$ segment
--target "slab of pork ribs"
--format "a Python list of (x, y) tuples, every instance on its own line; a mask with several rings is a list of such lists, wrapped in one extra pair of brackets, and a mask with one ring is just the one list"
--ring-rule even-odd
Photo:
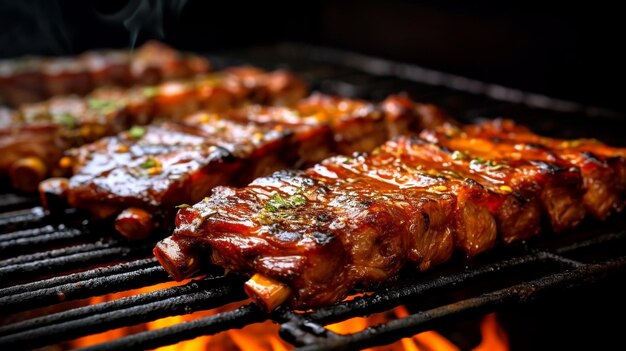
[(14, 188), (25, 191), (37, 190), (37, 184), (46, 177), (64, 175), (67, 163), (59, 162), (66, 150), (127, 129), (134, 125), (142, 125), (155, 120), (164, 119), (172, 121), (199, 110), (218, 112), (249, 103), (280, 104), (290, 104), (304, 96), (307, 91), (304, 83), (289, 72), (283, 71), (266, 72), (250, 67), (239, 67), (186, 81), (174, 81), (148, 87), (122, 88), (103, 88), (95, 91), (85, 97), (71, 96), (56, 97), (44, 102), (24, 105), (14, 110), (0, 110), (0, 152), (4, 155), (0, 162), (0, 178), (9, 178)]
[[(227, 270), (252, 275), (245, 287), (251, 297), (269, 310), (284, 302), (296, 308), (312, 308), (333, 303), (345, 298), (354, 286), (374, 286), (394, 279), (402, 267), (411, 265), (422, 271), (448, 260), (456, 248), (472, 256), (491, 248), (498, 238), (507, 243), (537, 234), (545, 220), (556, 232), (576, 226), (588, 212), (602, 218), (607, 214), (586, 197), (597, 188), (616, 189), (604, 199), (613, 199), (612, 211), (620, 210), (624, 204), (624, 168), (625, 150), (607, 147), (596, 141), (547, 139), (537, 136), (510, 121), (499, 120), (462, 128), (447, 125), (422, 132), (420, 136), (396, 138), (370, 153), (332, 157), (304, 171), (280, 171), (268, 177), (258, 178), (244, 188), (216, 187), (210, 197), (178, 212), (175, 231), (172, 236), (161, 241), (154, 250), (156, 256), (169, 273), (177, 280), (192, 276), (206, 263), (218, 264)], [(614, 179), (603, 178), (604, 171), (613, 174)]]
[(424, 114), (424, 107), (403, 97), (392, 96), (380, 104), (317, 94), (298, 102), (292, 107), (285, 107), (252, 105), (222, 113), (198, 113), (184, 117), (177, 123), (155, 124), (142, 128), (137, 127), (113, 137), (108, 137), (68, 152), (67, 157), (73, 176), (68, 179), (54, 178), (41, 183), (40, 190), (44, 204), (49, 209), (56, 207), (59, 198), (65, 199), (70, 206), (91, 212), (97, 219), (116, 218), (115, 224), (118, 231), (130, 238), (145, 238), (156, 225), (164, 225), (161, 220), (174, 217), (175, 206), (185, 203), (192, 204), (209, 195), (212, 188), (218, 185), (244, 186), (257, 177), (267, 175), (279, 169), (311, 165), (339, 152), (369, 151), (402, 127), (422, 128), (422, 118), (434, 124), (441, 124), (444, 118), (441, 112), (434, 118), (434, 110)]
[(74, 94), (84, 95), (99, 87), (112, 86), (154, 85), (166, 80), (188, 78), (210, 71), (211, 65), (205, 58), (188, 53), (181, 53), (157, 41), (150, 41), (134, 51), (126, 50), (112, 50), (90, 51), (74, 57), (25, 57), (14, 59), (0, 60), (0, 104), (4, 103), (13, 106), (44, 100), (52, 96)]

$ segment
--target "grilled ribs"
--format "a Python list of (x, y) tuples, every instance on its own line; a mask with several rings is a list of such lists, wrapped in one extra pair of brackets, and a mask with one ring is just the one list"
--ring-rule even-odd
[[(586, 214), (582, 199), (584, 191), (580, 169), (556, 158), (550, 159), (544, 157), (545, 150), (507, 143), (500, 139), (471, 137), (466, 131), (455, 126), (447, 125), (439, 128), (422, 132), (422, 137), (445, 149), (456, 164), (462, 164), (475, 175), (478, 182), (491, 190), (501, 191), (512, 193), (519, 199), (521, 206), (514, 206), (533, 218), (524, 218), (524, 220), (537, 222), (541, 217), (534, 215), (543, 212), (556, 232), (575, 227), (579, 224)], [(517, 230), (518, 226), (502, 218), (500, 227), (503, 228), (503, 236), (507, 242), (525, 236), (531, 236), (539, 231), (539, 222), (532, 226), (528, 222), (529, 228)], [(534, 226), (537, 230), (528, 230)], [(504, 233), (510, 230), (514, 232)]]
[[(507, 243), (537, 234), (541, 228), (542, 219), (546, 218), (555, 230), (563, 230), (577, 225), (587, 211), (583, 203), (585, 188), (580, 166), (560, 157), (544, 159), (543, 152), (559, 153), (555, 139), (545, 139), (540, 150), (522, 145), (513, 153), (505, 139), (472, 137), (498, 125), (485, 124), (465, 127), (446, 125), (422, 132), (419, 136), (396, 138), (370, 153), (332, 157), (304, 171), (283, 171), (254, 181), (245, 188), (217, 187), (210, 197), (177, 213), (174, 235), (161, 241), (154, 250), (156, 257), (176, 280), (194, 275), (208, 261), (228, 270), (253, 275), (245, 289), (251, 297), (269, 309), (286, 300), (293, 308), (308, 308), (329, 304), (344, 298), (354, 286), (371, 286), (395, 279), (402, 266), (411, 265), (423, 270), (448, 260), (456, 247), (471, 256), (491, 248), (498, 238)], [(597, 143), (592, 146), (606, 157), (622, 163), (624, 150), (609, 148)], [(524, 144), (518, 140), (511, 145)]]
[[(138, 208), (151, 213), (164, 209), (168, 213), (177, 203), (192, 203), (209, 194), (214, 185), (244, 186), (257, 177), (269, 174), (277, 169), (310, 165), (346, 150), (371, 150), (375, 145), (369, 139), (386, 139), (393, 128), (387, 128), (388, 123), (413, 118), (416, 123), (404, 123), (418, 125), (420, 104), (414, 104), (413, 112), (403, 111), (400, 117), (393, 111), (384, 112), (389, 100), (377, 105), (361, 101), (318, 95), (297, 102), (292, 108), (253, 105), (217, 114), (201, 113), (184, 117), (180, 122), (163, 125), (152, 125), (141, 132), (139, 138), (129, 138), (133, 130), (73, 150), (68, 153), (72, 176), (68, 182), (56, 179), (42, 183), (40, 189), (45, 205), (60, 195), (66, 197), (70, 206), (88, 210), (97, 218), (117, 217), (127, 223), (133, 222), (124, 214), (125, 208)], [(228, 150), (230, 156), (219, 162), (207, 162), (203, 156), (194, 161), (187, 156), (190, 146), (184, 143), (188, 139), (211, 146), (217, 145)], [(184, 181), (169, 179), (171, 172), (179, 173), (180, 165), (162, 159), (187, 160), (194, 166), (186, 165)], [(143, 237), (149, 230), (137, 230), (142, 234), (134, 235), (133, 229), (117, 227), (123, 234), (132, 238)], [(155, 159), (148, 162), (158, 165), (157, 170), (150, 166), (146, 172), (137, 168), (145, 164), (148, 155)], [(365, 136), (356, 135), (353, 125), (371, 131)], [(181, 127), (194, 138), (179, 136)], [(225, 159), (237, 159), (236, 166), (227, 164)], [(204, 175), (200, 180), (193, 180), (200, 171)], [(177, 137), (166, 137), (168, 133)]]
[(161, 43), (150, 41), (134, 52), (118, 50), (98, 51), (87, 52), (75, 58), (51, 58), (29, 57), (0, 61), (0, 101), (13, 106), (39, 101), (57, 95), (78, 94), (83, 95), (98, 87), (111, 86), (153, 85), (165, 80), (187, 78), (208, 72), (211, 64), (202, 57), (186, 53), (181, 53)]
[[(74, 207), (87, 209), (98, 218), (107, 218), (127, 208), (137, 208), (157, 216), (170, 214), (177, 204), (199, 201), (217, 184), (235, 184), (231, 180), (242, 174), (257, 175), (267, 173), (262, 167), (285, 167), (290, 156), (285, 154), (291, 150), (289, 132), (221, 119), (213, 115), (200, 114), (178, 124), (168, 123), (142, 128), (136, 127), (115, 137), (108, 137), (72, 151), (74, 175), (68, 182), (68, 203)], [(134, 228), (122, 227), (127, 220), (115, 224), (118, 230), (134, 238), (145, 237), (151, 228), (144, 228), (138, 233), (131, 232)], [(270, 157), (273, 163), (263, 162)], [(199, 123), (192, 125), (191, 119)]]
[(524, 155), (512, 150), (533, 150), (533, 159), (550, 162), (559, 161), (569, 167), (576, 167), (580, 169), (585, 193), (583, 198), (585, 207), (595, 218), (603, 219), (612, 213), (622, 210), (626, 196), (626, 150), (611, 147), (592, 139), (562, 140), (539, 136), (531, 132), (526, 128), (508, 120), (498, 119), (493, 121), (465, 127), (464, 131), (470, 138), (487, 139), (500, 143), (501, 152), (505, 153), (511, 150), (511, 155)]
[(240, 67), (187, 81), (167, 82), (157, 86), (129, 88), (103, 88), (95, 91), (83, 98), (75, 96), (56, 97), (44, 102), (24, 105), (16, 110), (5, 110), (0, 121), (0, 151), (5, 155), (0, 164), (0, 178), (10, 177), (15, 188), (25, 191), (35, 191), (38, 183), (47, 176), (63, 175), (66, 170), (58, 164), (62, 154), (67, 149), (123, 131), (133, 125), (142, 125), (156, 119), (175, 120), (198, 110), (223, 111), (250, 102), (270, 104), (288, 104), (307, 94), (304, 83), (287, 71), (266, 72), (250, 67)]

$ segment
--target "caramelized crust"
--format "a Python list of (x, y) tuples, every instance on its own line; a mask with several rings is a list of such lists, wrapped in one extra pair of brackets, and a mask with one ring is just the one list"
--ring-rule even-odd
[(286, 71), (265, 72), (250, 68), (241, 68), (229, 70), (189, 81), (169, 82), (152, 87), (120, 88), (102, 88), (83, 98), (75, 96), (55, 97), (45, 102), (25, 105), (14, 111), (6, 110), (0, 122), (0, 133), (3, 137), (0, 152), (6, 155), (7, 161), (0, 163), (0, 177), (10, 176), (12, 164), (23, 158), (34, 157), (46, 164), (46, 169), (40, 178), (28, 183), (20, 183), (19, 190), (34, 191), (38, 182), (51, 175), (56, 176), (66, 174), (64, 167), (57, 166), (62, 154), (65, 150), (123, 131), (133, 125), (142, 125), (155, 120), (176, 120), (199, 110), (222, 112), (252, 102), (268, 104), (281, 103), (292, 103), (305, 94), (306, 88), (302, 82)]
[[(518, 197), (523, 202), (540, 206), (555, 232), (575, 227), (583, 219), (586, 213), (583, 203), (583, 181), (580, 170), (559, 159), (547, 159), (544, 150), (517, 145), (502, 139), (477, 137), (454, 126), (446, 125), (436, 129), (422, 132), (421, 137), (444, 149), (455, 164), (460, 165), (473, 174), (478, 182), (490, 190), (511, 193)], [(530, 232), (514, 230), (516, 232), (535, 234), (537, 230)], [(538, 209), (533, 209), (531, 213), (538, 213)], [(529, 210), (515, 206), (523, 211)], [(517, 235), (510, 240), (519, 239)], [(509, 214), (509, 209), (504, 210)], [(507, 224), (510, 220), (504, 220)]]
[[(535, 134), (509, 120), (498, 119), (493, 121), (465, 127), (464, 129), (468, 135), (478, 138), (487, 138), (505, 143), (518, 150), (533, 150), (532, 157), (537, 160), (548, 162), (560, 161), (568, 166), (580, 169), (585, 193), (583, 198), (586, 210), (596, 218), (603, 219), (612, 213), (622, 211), (626, 198), (626, 151), (605, 145), (593, 139), (562, 140), (544, 137)], [(527, 151), (511, 154), (518, 157), (525, 157)]]
[(0, 101), (13, 106), (40, 101), (55, 95), (79, 94), (83, 95), (99, 87), (112, 86), (153, 85), (165, 80), (187, 78), (209, 72), (211, 64), (203, 57), (177, 51), (161, 43), (150, 41), (133, 52), (120, 50), (90, 51), (73, 58), (63, 57), (52, 58), (30, 57), (0, 61)]
[[(144, 208), (151, 212), (160, 211), (170, 212), (178, 204), (199, 201), (217, 184), (233, 184), (232, 180), (241, 172), (254, 175), (262, 172), (256, 170), (258, 163), (253, 162), (287, 147), (290, 134), (258, 126), (242, 124), (207, 115), (196, 115), (179, 124), (169, 123), (142, 128), (136, 127), (117, 136), (102, 139), (97, 142), (74, 150), (70, 153), (74, 175), (69, 181), (68, 200), (73, 207), (87, 209), (99, 218), (109, 217), (128, 207)], [(287, 165), (279, 163), (278, 167)]]
[[(245, 188), (240, 189), (217, 187), (210, 198), (179, 212), (176, 222), (176, 232), (169, 242), (185, 241), (192, 255), (202, 260), (208, 246), (212, 248), (211, 261), (228, 269), (250, 273), (257, 272), (287, 284), (293, 292), (290, 302), (294, 307), (310, 307), (324, 305), (341, 298), (357, 283), (371, 284), (390, 280), (408, 260), (424, 269), (449, 259), (454, 247), (452, 233), (447, 224), (454, 216), (454, 196), (422, 191), (418, 189), (405, 190), (395, 189), (387, 184), (358, 177), (340, 178), (329, 171), (311, 169), (305, 172), (289, 171), (277, 172), (273, 176), (258, 179)], [(158, 257), (169, 266), (178, 266), (181, 262), (171, 262), (166, 241), (155, 249)]]
[[(409, 264), (423, 271), (448, 260), (456, 247), (471, 256), (492, 248), (498, 235), (506, 243), (527, 238), (538, 233), (544, 217), (556, 231), (571, 228), (579, 223), (586, 213), (583, 203), (584, 185), (581, 169), (569, 158), (560, 155), (554, 139), (540, 139), (542, 147), (532, 147), (519, 139), (484, 136), (492, 125), (469, 126), (464, 129), (448, 124), (421, 133), (420, 137), (398, 137), (370, 153), (331, 157), (304, 171), (284, 171), (256, 180), (244, 188), (217, 187), (209, 198), (178, 212), (174, 234), (159, 243), (154, 251), (157, 258), (171, 275), (178, 280), (191, 276), (209, 261), (229, 270), (254, 275), (254, 282), (268, 282), (273, 290), (290, 295), (287, 302), (294, 308), (311, 308), (336, 302), (345, 297), (354, 286), (374, 286), (394, 279), (401, 268)], [(594, 152), (620, 158), (622, 150), (595, 145)], [(255, 297), (263, 299), (262, 290), (250, 288)]]
[[(352, 144), (341, 138), (344, 124), (352, 118), (365, 125), (379, 122), (380, 105), (368, 105), (368, 113), (351, 114), (332, 104), (361, 106), (365, 102), (319, 95), (298, 102), (294, 108), (251, 105), (224, 113), (200, 113), (187, 116), (177, 123), (154, 125), (144, 128), (136, 127), (115, 137), (106, 138), (71, 151), (64, 161), (72, 167), (67, 193), (69, 204), (92, 212), (96, 218), (106, 218), (117, 215), (127, 207), (143, 208), (152, 213), (166, 212), (178, 203), (193, 203), (210, 193), (211, 188), (217, 185), (246, 185), (255, 178), (269, 174), (278, 169), (312, 164), (340, 151), (347, 145), (356, 149), (365, 145), (358, 140)], [(120, 218), (117, 228), (123, 228), (126, 236), (136, 227), (138, 234), (151, 230), (140, 223), (148, 223), (148, 219), (135, 216)]]

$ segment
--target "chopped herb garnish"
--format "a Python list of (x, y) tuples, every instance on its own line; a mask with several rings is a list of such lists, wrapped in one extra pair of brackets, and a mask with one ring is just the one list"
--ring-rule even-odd
[(468, 158), (468, 155), (460, 151), (454, 151), (451, 156), (453, 160), (459, 160)]
[(77, 118), (73, 115), (69, 113), (63, 113), (59, 114), (56, 114), (52, 116), (53, 121), (58, 124), (62, 125), (64, 128), (68, 129), (72, 129), (76, 128), (77, 124)]
[(268, 211), (272, 212), (276, 212), (282, 209), (289, 209), (298, 207), (303, 205), (306, 203), (306, 199), (303, 195), (299, 194), (293, 195), (286, 199), (278, 193), (274, 193), (269, 201), (266, 203), (265, 208)]
[(144, 136), (146, 132), (145, 129), (145, 128), (138, 126), (133, 126), (128, 132), (128, 133), (132, 138), (137, 139), (138, 139)]
[(305, 204), (306, 202), (306, 200), (304, 196), (298, 194), (293, 196), (290, 199), (292, 204), (296, 206), (301, 206)]
[(494, 171), (496, 171), (508, 168), (510, 167), (507, 165), (502, 164), (498, 164), (496, 165), (489, 166), (489, 170)]
[(157, 160), (152, 157), (149, 157), (142, 163), (140, 165), (141, 168), (146, 169), (152, 168), (157, 166)]
[(176, 206), (174, 207), (178, 209), (183, 209), (191, 207), (189, 204), (181, 204)]
[(471, 163), (478, 164), (484, 164), (488, 161), (486, 161), (479, 157), (475, 157), (477, 158), (472, 159)]
[(265, 207), (266, 210), (272, 212), (277, 212), (279, 208), (275, 206), (275, 205), (270, 202), (268, 202)]
[(153, 86), (149, 87), (147, 87), (143, 88), (142, 93), (142, 95), (146, 98), (152, 98), (156, 96), (158, 92), (158, 88)]
[(119, 107), (123, 106), (123, 102), (114, 100), (109, 100), (93, 98), (90, 98), (88, 101), (89, 108), (98, 110), (103, 113), (109, 113), (114, 111)]

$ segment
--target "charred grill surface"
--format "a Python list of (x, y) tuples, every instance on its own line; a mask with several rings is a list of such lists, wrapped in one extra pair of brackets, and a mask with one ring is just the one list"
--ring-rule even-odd
[[(353, 349), (382, 345), (426, 330), (455, 328), (453, 321), (482, 315), (487, 312), (514, 307), (540, 298), (549, 302), (571, 294), (570, 288), (581, 286), (599, 291), (601, 279), (612, 276), (617, 285), (624, 275), (624, 218), (613, 216), (604, 222), (588, 221), (566, 235), (549, 235), (490, 251), (469, 261), (457, 261), (421, 274), (414, 267), (399, 273), (397, 282), (368, 294), (311, 311), (294, 311), (284, 306), (269, 314), (252, 304), (188, 322), (126, 336), (92, 346), (88, 350), (126, 350), (149, 349), (216, 333), (269, 319), (281, 324), (280, 337), (297, 347), (308, 350)], [(42, 210), (34, 196), (10, 193), (0, 195), (0, 302), (4, 312), (0, 318), (0, 347), (12, 350), (38, 348), (92, 334), (169, 316), (188, 314), (245, 298), (241, 279), (213, 278), (211, 274), (223, 275), (217, 267), (207, 267), (208, 278), (180, 286), (78, 308), (76, 300), (168, 281), (167, 274), (150, 254), (151, 245), (136, 245), (121, 238), (110, 240), (111, 230), (95, 222), (83, 227), (84, 215), (71, 210), (51, 215)], [(502, 94), (503, 88), (417, 67), (327, 49), (288, 44), (250, 53), (243, 61), (262, 64), (261, 60), (286, 62), (311, 79), (311, 86), (328, 92), (377, 101), (396, 91), (407, 90), (413, 97), (439, 104), (460, 117), (499, 116), (523, 117), (526, 124), (551, 135), (593, 135), (617, 143), (624, 143), (619, 128), (599, 115), (602, 111), (570, 102), (567, 106), (542, 96), (540, 109), (527, 110), (521, 105), (532, 100), (533, 94), (516, 91), (512, 94)], [(352, 334), (338, 335), (325, 328), (326, 324), (386, 311), (403, 304), (413, 315)], [(471, 180), (467, 188), (452, 178), (446, 184), (460, 205), (461, 192), (478, 204), (500, 204), (500, 197), (524, 203), (515, 193), (506, 194), (496, 191), (483, 191)], [(424, 147), (422, 140), (406, 138), (402, 148), (399, 141), (366, 165), (386, 170), (386, 158), (400, 154), (404, 163), (411, 164), (414, 153), (401, 150)], [(197, 240), (168, 240), (173, 251), (188, 244), (181, 252), (207, 253), (210, 248), (197, 246)], [(336, 169), (361, 170), (358, 157), (350, 157)], [(242, 63), (216, 55), (211, 62), (233, 65)], [(433, 115), (432, 105), (420, 105), (422, 119)], [(62, 181), (48, 196), (53, 199), (63, 190)], [(435, 147), (432, 152), (447, 155), (445, 148)], [(390, 111), (403, 111), (402, 105), (394, 104)], [(417, 181), (423, 175), (404, 171)], [(397, 180), (376, 176), (384, 184)], [(606, 301), (607, 311), (616, 311), (611, 303)], [(563, 107), (571, 108), (575, 113), (563, 113)], [(429, 85), (436, 78), (443, 86)], [(455, 164), (455, 172), (467, 177)], [(516, 101), (503, 101), (509, 95)]]

